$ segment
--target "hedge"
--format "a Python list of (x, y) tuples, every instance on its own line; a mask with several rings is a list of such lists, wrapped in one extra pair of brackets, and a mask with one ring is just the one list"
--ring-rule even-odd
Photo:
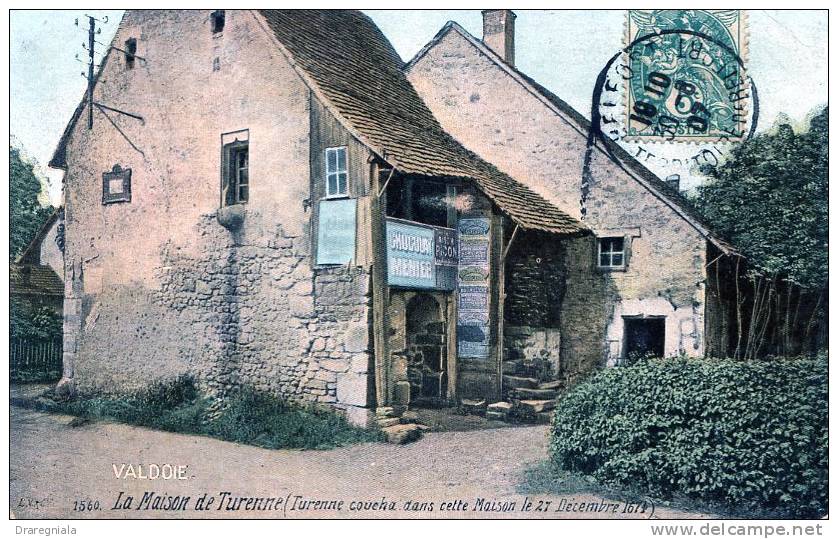
[(731, 360), (663, 359), (642, 360), (633, 366), (603, 369), (568, 392), (557, 402), (550, 442), (551, 461), (561, 469), (591, 476), (601, 484), (643, 492), (664, 499), (683, 497), (712, 504), (720, 503), (740, 513), (799, 518), (821, 517), (828, 511), (828, 383), (826, 354), (814, 359), (791, 359), (760, 362), (740, 362)]

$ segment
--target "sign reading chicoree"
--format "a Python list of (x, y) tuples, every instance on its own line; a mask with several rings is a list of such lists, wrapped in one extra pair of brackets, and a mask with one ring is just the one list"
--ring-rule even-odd
[(431, 226), (393, 218), (386, 218), (386, 242), (388, 285), (401, 287), (443, 290), (453, 290), (455, 286), (454, 269), (458, 261), (456, 231), (452, 229)]

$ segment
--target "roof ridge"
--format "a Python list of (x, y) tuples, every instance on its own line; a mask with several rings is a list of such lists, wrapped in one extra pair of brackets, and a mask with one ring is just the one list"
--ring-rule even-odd
[[(726, 253), (736, 252), (735, 248), (713, 232), (710, 226), (686, 198), (682, 194), (673, 192), (671, 187), (631, 155), (620, 145), (606, 137), (602, 137), (599, 144), (595, 139), (594, 146), (612, 160), (630, 176), (670, 207), (701, 234)], [(452, 29), (456, 31), (477, 49), (510, 75), (558, 116), (564, 120), (581, 135), (587, 137), (591, 127), (591, 122), (561, 98), (516, 67), (509, 64), (490, 48), (455, 21), (448, 21), (426, 45), (405, 65), (404, 70), (409, 71), (423, 57)]]
[[(587, 227), (526, 186), (501, 171), (464, 146), (445, 130), (407, 79), (404, 70), (406, 64), (399, 58), (390, 63), (371, 63), (354, 51), (331, 52), (342, 47), (352, 47), (364, 42), (365, 37), (376, 41), (374, 45), (377, 50), (394, 50), (386, 37), (366, 14), (354, 21), (340, 20), (345, 11), (330, 11), (328, 16), (335, 27), (326, 32), (318, 25), (322, 20), (312, 22), (299, 12), (279, 10), (259, 10), (260, 14), (274, 38), (318, 98), (352, 135), (385, 161), (408, 174), (458, 177), (473, 181), (506, 213), (520, 226), (562, 234), (588, 233)], [(339, 70), (330, 64), (336, 57), (358, 60), (354, 63), (341, 65)], [(344, 42), (335, 39), (335, 35), (350, 30), (354, 39)], [(344, 27), (362, 19), (365, 25), (349, 28)], [(370, 73), (374, 73), (379, 80), (370, 87)], [(537, 205), (536, 211), (524, 211), (527, 205)], [(370, 103), (372, 94), (378, 101)], [(308, 37), (304, 29), (308, 23)]]

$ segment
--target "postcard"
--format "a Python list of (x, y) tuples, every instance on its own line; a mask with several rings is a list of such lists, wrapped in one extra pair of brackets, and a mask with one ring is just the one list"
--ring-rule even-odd
[[(70, 534), (65, 523), (79, 519), (696, 519), (652, 534), (711, 535), (715, 519), (798, 519), (777, 535), (819, 535), (828, 512), (828, 12), (674, 8), (626, 10), (298, 10), (246, 9), (10, 10), (10, 515), (22, 534)], [(41, 518), (56, 521), (53, 532), (32, 531)], [(721, 534), (736, 535), (738, 523), (730, 520)]]

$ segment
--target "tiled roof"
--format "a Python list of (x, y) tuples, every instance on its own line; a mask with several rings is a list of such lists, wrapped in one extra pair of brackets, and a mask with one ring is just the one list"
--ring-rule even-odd
[(59, 276), (48, 266), (28, 264), (10, 264), (10, 294), (15, 295), (38, 295), (63, 296), (64, 292), (64, 284)]
[(16, 263), (35, 264), (39, 263), (38, 257), (40, 254), (41, 245), (47, 233), (53, 225), (61, 216), (63, 209), (63, 205), (56, 208), (49, 217), (42, 225), (34, 237), (15, 260)]
[[(702, 215), (694, 208), (692, 203), (678, 190), (672, 187), (661, 179), (628, 153), (624, 148), (614, 141), (607, 137), (602, 137), (607, 149), (636, 174), (650, 184), (664, 197), (670, 202), (676, 205), (688, 218), (705, 229), (708, 238), (725, 251), (734, 250), (731, 246), (712, 233), (711, 228)], [(584, 129), (589, 130), (591, 126), (590, 121), (553, 93), (522, 72), (517, 72), (547, 99), (564, 111)]]
[(349, 130), (379, 156), (403, 173), (431, 176), (455, 177), (471, 180), (518, 224), (525, 228), (561, 234), (587, 233), (587, 229), (577, 220), (465, 148), (444, 130), (404, 75), (403, 63), (389, 42), (375, 24), (361, 12), (338, 10), (260, 10), (271, 30), (294, 64)]
[[(401, 172), (420, 175), (453, 177), (471, 180), (520, 226), (560, 234), (582, 234), (590, 232), (585, 226), (540, 196), (466, 149), (443, 130), (402, 72), (403, 63), (389, 42), (374, 23), (360, 12), (341, 10), (260, 10), (271, 31), (309, 82), (349, 130), (374, 152)], [(61, 138), (50, 162), (50, 167), (66, 169), (66, 150), (69, 137), (84, 108), (82, 100)]]
[[(599, 146), (614, 160), (617, 165), (627, 167), (628, 172), (655, 192), (698, 230), (710, 241), (726, 253), (736, 253), (735, 248), (716, 234), (704, 218), (683, 195), (658, 177), (615, 142), (606, 137), (601, 137)], [(502, 69), (519, 79), (520, 83), (548, 102), (565, 116), (582, 133), (587, 134), (591, 128), (591, 122), (567, 103), (552, 92), (521, 71), (505, 62), (492, 50), (455, 22), (449, 21), (423, 49), (406, 65), (406, 70), (416, 63), (451, 30), (455, 30)]]

